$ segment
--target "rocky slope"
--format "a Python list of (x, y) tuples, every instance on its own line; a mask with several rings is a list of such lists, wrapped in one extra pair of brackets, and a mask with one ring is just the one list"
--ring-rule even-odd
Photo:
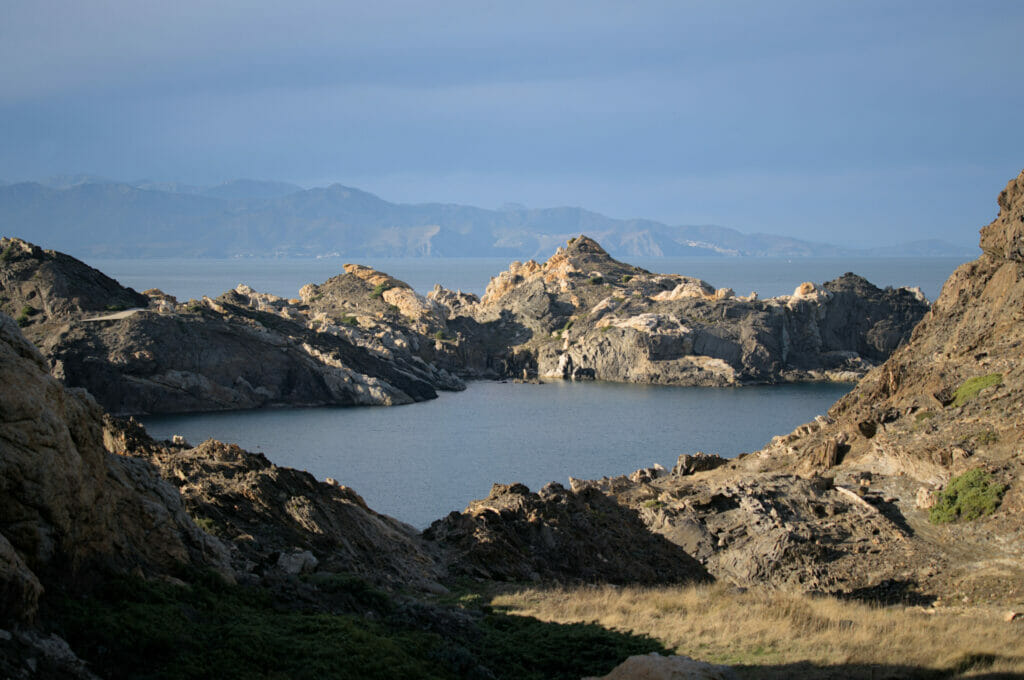
[(52, 373), (68, 385), (87, 388), (104, 408), (115, 413), (130, 414), (236, 409), (288, 405), (402, 404), (436, 397), (436, 389), (460, 389), (462, 382), (415, 356), (402, 343), (361, 342), (366, 334), (348, 333), (336, 327), (330, 333), (322, 319), (306, 316), (300, 302), (262, 295), (242, 286), (217, 298), (182, 304), (154, 289), (144, 296), (126, 288), (77, 260), (13, 239), (0, 240), (5, 256), (0, 265), (0, 309), (19, 316), (19, 323), (48, 359)]
[[(854, 380), (890, 354), (908, 335), (929, 307), (920, 292), (904, 289), (883, 291), (851, 273), (820, 286), (805, 282), (790, 296), (759, 300), (755, 294), (738, 298), (731, 289), (715, 289), (703, 281), (686, 276), (654, 274), (612, 259), (596, 242), (582, 235), (560, 249), (544, 264), (513, 262), (509, 269), (493, 279), (481, 301), (437, 289), (429, 297), (449, 308), (449, 328), (458, 342), (469, 368), (502, 367), (516, 378), (521, 371), (528, 376), (684, 385), (725, 385), (813, 380)], [(494, 359), (471, 360), (472, 355)]]
[(138, 568), (149, 573), (165, 573), (183, 562), (214, 567), (230, 575), (224, 546), (197, 528), (185, 512), (178, 494), (145, 462), (114, 455), (105, 449), (101, 409), (85, 391), (67, 389), (48, 374), (45, 360), (23, 336), (11, 318), (0, 313), (0, 454), (0, 615), (0, 624), (32, 620), (40, 597), (48, 583), (72, 584), (111, 570), (123, 573)]
[[(1024, 502), (1021, 412), (1024, 408), (1024, 324), (1024, 172), (999, 195), (1000, 216), (981, 231), (982, 256), (952, 273), (940, 296), (907, 343), (867, 376), (825, 416), (773, 441), (763, 450), (709, 471), (688, 475), (651, 473), (593, 483), (639, 511), (649, 526), (695, 554), (715, 576), (739, 583), (798, 583), (807, 588), (931, 602), (981, 602), (1024, 603)], [(955, 476), (979, 468), (1005, 489), (996, 512), (967, 523), (933, 524), (928, 515), (938, 492)]]

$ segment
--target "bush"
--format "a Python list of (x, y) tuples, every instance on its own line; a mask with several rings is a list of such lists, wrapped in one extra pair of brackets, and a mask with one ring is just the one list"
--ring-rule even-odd
[(599, 276), (594, 276), (589, 279), (589, 283), (593, 285), (599, 285), (603, 283), (604, 282), (603, 277)]
[(127, 307), (123, 304), (112, 304), (105, 307), (106, 310), (112, 312), (117, 312), (124, 311)]
[(621, 277), (621, 282), (624, 284), (629, 282), (633, 277), (632, 275), (626, 274)]
[(0, 256), (0, 261), (6, 262), (11, 261), (14, 257), (14, 247), (13, 243), (5, 248)]
[(393, 287), (390, 282), (383, 282), (376, 285), (370, 294), (370, 298), (378, 299), (382, 298), (384, 292), (389, 289)]
[(30, 305), (26, 305), (21, 308), (19, 315), (15, 319), (19, 326), (20, 327), (26, 327), (30, 322), (30, 317), (37, 315), (40, 311)]
[(936, 503), (930, 511), (929, 518), (932, 523), (939, 524), (957, 521), (970, 521), (992, 513), (998, 506), (1006, 486), (993, 483), (990, 473), (980, 468), (976, 468), (951, 479), (945, 490), (939, 493)]
[(339, 320), (342, 324), (350, 326), (358, 326), (358, 319), (354, 316), (348, 315), (344, 315)]
[(953, 396), (952, 406), (957, 407), (964, 405), (978, 395), (982, 390), (1002, 383), (1002, 373), (994, 373), (984, 376), (980, 376), (969, 379), (960, 385), (954, 393)]
[(439, 341), (443, 341), (448, 339), (447, 333), (443, 330), (438, 330), (434, 335), (435, 339)]

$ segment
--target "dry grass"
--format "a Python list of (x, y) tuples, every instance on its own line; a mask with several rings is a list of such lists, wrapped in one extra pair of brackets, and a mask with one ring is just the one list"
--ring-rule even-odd
[(929, 671), (958, 671), (964, 675), (997, 673), (1024, 674), (1024, 621), (1004, 622), (1002, 610), (976, 608), (960, 610), (940, 609), (928, 614), (923, 608), (873, 606), (829, 597), (813, 597), (795, 593), (760, 591), (741, 592), (717, 583), (711, 586), (643, 588), (635, 587), (587, 587), (572, 589), (528, 589), (496, 596), (491, 604), (509, 613), (532, 616), (545, 621), (595, 623), (609, 629), (650, 636), (680, 654), (706, 661), (736, 665), (745, 677), (809, 677), (842, 675), (872, 677), (880, 667), (896, 670), (898, 675), (930, 675)]

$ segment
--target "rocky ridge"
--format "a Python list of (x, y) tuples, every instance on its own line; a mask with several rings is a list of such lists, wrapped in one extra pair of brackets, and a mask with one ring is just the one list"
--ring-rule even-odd
[[(1024, 172), (999, 195), (1000, 216), (981, 231), (982, 256), (956, 270), (943, 287), (941, 295), (907, 341), (823, 416), (773, 440), (765, 449), (714, 469), (685, 476), (653, 469), (630, 477), (575, 483), (597, 486), (640, 513), (648, 526), (690, 551), (714, 576), (742, 584), (797, 584), (807, 589), (924, 603), (985, 602), (1024, 603), (1024, 525), (1019, 521), (1024, 505), (1021, 411), (1024, 407), (1024, 374), (1022, 368), (1024, 289)], [(1005, 489), (996, 512), (968, 522), (934, 525), (928, 516), (937, 494), (953, 477), (979, 468)]]
[(791, 295), (762, 300), (754, 293), (739, 298), (731, 289), (715, 289), (705, 282), (688, 276), (656, 274), (614, 260), (593, 240), (581, 235), (559, 250), (546, 262), (513, 262), (508, 270), (493, 278), (480, 301), (437, 288), (429, 297), (448, 308), (449, 327), (478, 347), (477, 353), (502, 352), (500, 365), (513, 377), (588, 379), (675, 385), (726, 385), (817, 380), (853, 381), (884, 359), (907, 337), (929, 307), (920, 290), (881, 290), (852, 273), (819, 286), (805, 281)]

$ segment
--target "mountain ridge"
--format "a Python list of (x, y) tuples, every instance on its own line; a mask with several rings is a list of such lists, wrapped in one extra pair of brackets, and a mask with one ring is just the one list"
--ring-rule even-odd
[(775, 257), (908, 255), (913, 256), (971, 255), (968, 250), (935, 239), (863, 250), (769, 234), (749, 233), (714, 225), (670, 225), (650, 219), (617, 219), (580, 207), (527, 208), (513, 205), (496, 210), (451, 203), (393, 203), (364, 190), (339, 184), (305, 189), (289, 183), (241, 179), (207, 187), (149, 181), (117, 182), (87, 175), (58, 176), (44, 181), (0, 184), (0, 221), (15, 235), (82, 256), (188, 257), (289, 256), (304, 257), (336, 252), (346, 257), (505, 257), (522, 259), (539, 257), (575, 234), (587, 233), (607, 245), (611, 254), (624, 257), (653, 256), (746, 256)]

